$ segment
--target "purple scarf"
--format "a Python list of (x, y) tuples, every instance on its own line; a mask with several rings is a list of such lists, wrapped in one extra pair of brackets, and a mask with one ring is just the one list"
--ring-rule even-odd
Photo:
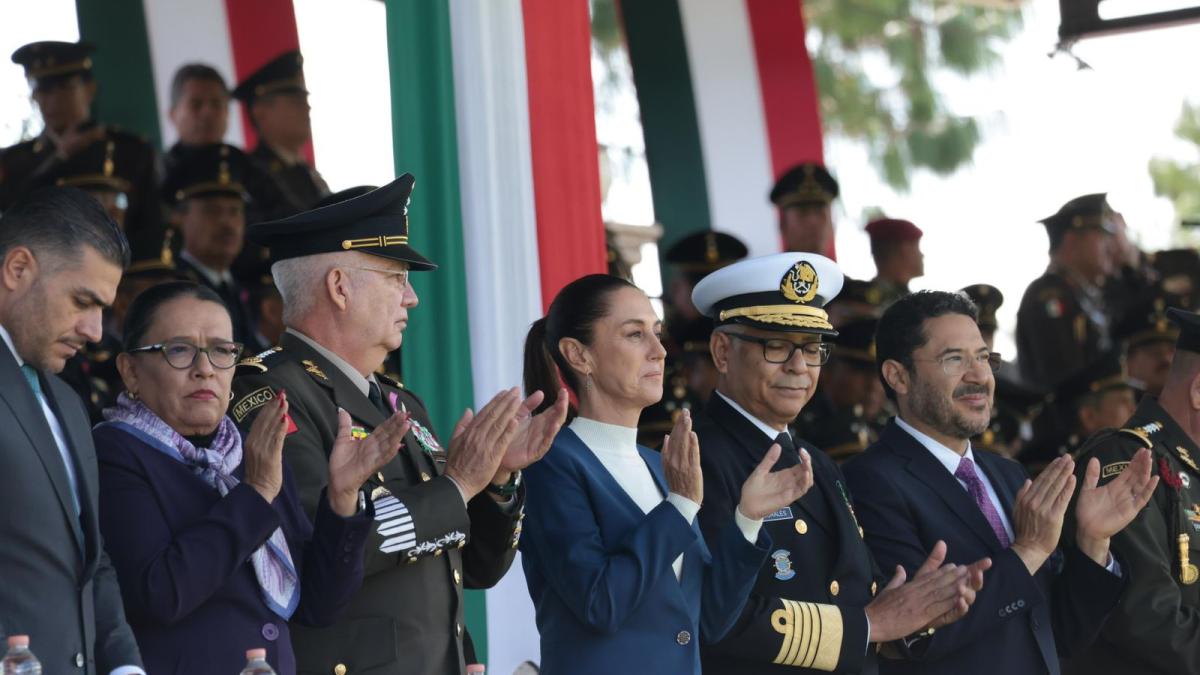
[[(233, 421), (228, 416), (222, 418), (209, 448), (198, 448), (172, 428), (139, 400), (132, 399), (125, 393), (120, 393), (116, 407), (104, 409), (103, 415), (107, 422), (121, 427), (159, 450), (190, 467), (196, 475), (224, 496), (240, 482), (232, 473), (241, 464), (243, 456), (242, 439)], [(285, 619), (291, 618), (299, 602), (299, 581), (284, 534), (280, 528), (276, 528), (267, 541), (252, 552), (251, 561), (266, 604), (270, 609)]]

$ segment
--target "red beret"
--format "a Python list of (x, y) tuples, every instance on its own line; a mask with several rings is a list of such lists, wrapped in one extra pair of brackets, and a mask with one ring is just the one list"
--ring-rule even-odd
[(923, 234), (922, 230), (908, 220), (885, 218), (878, 218), (868, 223), (865, 229), (872, 241), (912, 241), (919, 240)]

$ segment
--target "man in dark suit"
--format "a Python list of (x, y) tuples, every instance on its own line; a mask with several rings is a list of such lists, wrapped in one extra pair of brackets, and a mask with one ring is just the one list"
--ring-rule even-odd
[(962, 293), (922, 291), (898, 300), (881, 318), (876, 340), (877, 359), (888, 396), (896, 401), (899, 414), (886, 427), (879, 442), (844, 467), (869, 546), (881, 565), (913, 569), (921, 564), (926, 549), (936, 540), (946, 541), (949, 561), (961, 564), (985, 555), (995, 562), (973, 607), (962, 620), (911, 643), (907, 659), (881, 661), (881, 673), (963, 674), (1059, 674), (1059, 654), (1068, 655), (1090, 643), (1117, 602), (1125, 585), (1122, 568), (1109, 554), (1109, 538), (1124, 527), (1146, 503), (1154, 486), (1148, 454), (1142, 454), (1122, 480), (1097, 489), (1098, 463), (1092, 462), (1082, 483), (1075, 539), (1059, 549), (1063, 518), (1074, 483), (1071, 456), (1059, 457), (1031, 484), (1020, 465), (994, 454), (972, 451), (970, 439), (988, 426), (998, 355), (988, 349), (977, 327), (974, 304)]
[(399, 383), (375, 372), (388, 353), (400, 347), (409, 312), (419, 301), (407, 278), (410, 272), (435, 270), (436, 266), (411, 247), (406, 208), (414, 180), (409, 174), (354, 199), (251, 228), (251, 237), (271, 249), (274, 279), (283, 297), (286, 331), (277, 347), (240, 363), (231, 413), (238, 424), (247, 429), (262, 406), (286, 389), (291, 421), (283, 456), (293, 471), (305, 508), (313, 515), (328, 477), (328, 454), (336, 436), (339, 407), (353, 418), (352, 434), (364, 437), (398, 409), (410, 411), (412, 427), (398, 456), (362, 487), (375, 504), (377, 524), (366, 541), (365, 580), (338, 624), (320, 629), (293, 627), (297, 661), (300, 672), (440, 675), (464, 672), (463, 588), (489, 588), (501, 578), (512, 563), (519, 540), (524, 499), (519, 471), (546, 451), (565, 414), (565, 403), (539, 415), (528, 416), (542, 399), (537, 394), (522, 404), (515, 390), (501, 393), (475, 416), (464, 416), (445, 449), (434, 436), (423, 402)]
[(722, 640), (702, 649), (703, 672), (724, 674), (817, 672), (876, 673), (876, 644), (894, 641), (926, 628), (953, 621), (966, 611), (989, 563), (985, 559), (969, 567), (941, 567), (945, 547), (929, 542), (932, 553), (908, 584), (902, 571), (889, 581), (879, 573), (864, 542), (842, 473), (826, 453), (788, 433), (788, 426), (813, 395), (820, 371), (831, 350), (824, 337), (837, 337), (823, 308), (841, 289), (843, 277), (835, 262), (815, 254), (791, 253), (744, 260), (709, 275), (697, 285), (693, 298), (698, 309), (718, 323), (710, 342), (719, 384), (694, 428), (700, 442), (705, 501), (698, 518), (710, 542), (733, 519), (742, 484), (774, 442), (782, 447), (779, 467), (794, 466), (805, 452), (812, 458), (813, 486), (801, 499), (763, 519), (774, 549), (761, 571), (740, 617)]
[(147, 233), (152, 238), (163, 225), (158, 201), (159, 171), (156, 152), (145, 138), (95, 121), (91, 117), (91, 106), (98, 90), (92, 71), (92, 44), (45, 41), (24, 45), (12, 54), (13, 62), (22, 66), (33, 87), (33, 97), (45, 122), (45, 128), (39, 136), (0, 151), (0, 211), (10, 208), (15, 201), (35, 188), (52, 185), (72, 171), (71, 161), (86, 150), (104, 156), (107, 164), (120, 167), (120, 175), (128, 180), (121, 193), (126, 196), (123, 227), (131, 239)]
[(129, 260), (129, 248), (119, 229), (97, 201), (76, 188), (45, 188), (17, 201), (0, 219), (0, 428), (0, 473), (5, 479), (0, 495), (0, 575), (0, 634), (27, 634), (48, 675), (71, 673), (122, 675), (142, 672), (138, 648), (124, 616), (119, 588), (99, 535), (97, 507), (97, 465), (86, 411), (78, 396), (55, 375), (86, 342), (100, 339), (103, 308), (113, 301), (122, 270)]

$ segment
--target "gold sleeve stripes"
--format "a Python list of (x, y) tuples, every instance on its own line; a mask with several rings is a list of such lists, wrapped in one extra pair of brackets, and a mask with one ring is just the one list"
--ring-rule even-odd
[(772, 628), (783, 636), (780, 651), (772, 663), (830, 671), (837, 669), (843, 635), (843, 626), (841, 613), (837, 606), (796, 601), (780, 598), (784, 608), (775, 610), (771, 615)]

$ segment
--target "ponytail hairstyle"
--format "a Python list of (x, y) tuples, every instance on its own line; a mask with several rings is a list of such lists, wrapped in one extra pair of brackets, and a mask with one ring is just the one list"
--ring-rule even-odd
[[(545, 398), (536, 413), (554, 405), (560, 388), (560, 378), (578, 398), (583, 379), (572, 369), (559, 349), (559, 342), (564, 338), (573, 338), (585, 345), (592, 344), (594, 325), (610, 312), (610, 297), (614, 292), (627, 288), (638, 288), (625, 279), (605, 274), (591, 274), (573, 281), (560, 290), (552, 302), (546, 315), (532, 324), (527, 336), (524, 349), (524, 387), (527, 395), (538, 390), (543, 391)], [(575, 418), (576, 412), (573, 406), (568, 412), (568, 420)]]

